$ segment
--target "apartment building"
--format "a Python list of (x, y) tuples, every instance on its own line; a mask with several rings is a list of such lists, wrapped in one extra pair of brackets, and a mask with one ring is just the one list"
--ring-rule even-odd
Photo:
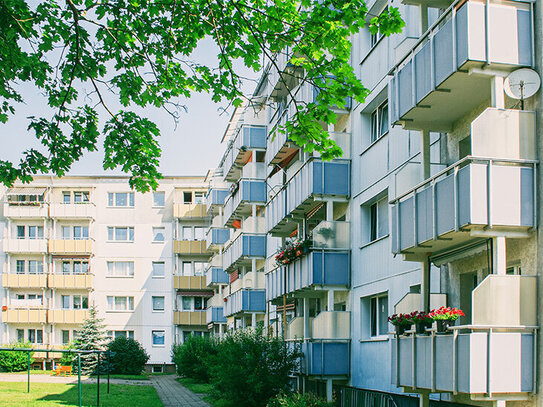
[[(88, 315), (88, 308), (95, 304), (109, 337), (127, 336), (138, 340), (150, 355), (149, 368), (158, 371), (171, 366), (171, 346), (191, 333), (207, 331), (205, 312), (207, 300), (212, 293), (206, 286), (204, 273), (209, 258), (204, 233), (208, 225), (205, 201), (206, 185), (204, 177), (164, 177), (156, 191), (143, 194), (131, 190), (126, 177), (36, 177), (32, 183), (2, 190), (3, 212), (0, 224), (2, 240), (2, 260), (3, 266), (1, 300), (2, 305), (1, 344), (8, 344), (17, 341), (29, 341), (38, 349), (57, 349), (73, 341), (77, 330)], [(57, 353), (35, 354), (36, 362), (48, 368)]]

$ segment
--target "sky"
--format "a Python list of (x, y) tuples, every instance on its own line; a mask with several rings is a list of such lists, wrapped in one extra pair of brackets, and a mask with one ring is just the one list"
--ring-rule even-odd
[[(190, 99), (181, 101), (187, 108), (186, 112), (181, 109), (179, 122), (176, 128), (173, 118), (163, 110), (151, 108), (145, 110), (145, 115), (159, 126), (161, 132), (160, 143), (162, 150), (160, 169), (163, 175), (205, 175), (208, 169), (216, 167), (226, 147), (220, 143), (232, 111), (223, 112), (228, 103), (214, 104), (209, 94), (194, 94)], [(22, 152), (31, 147), (40, 147), (34, 135), (26, 130), (29, 123), (27, 117), (46, 115), (45, 99), (35, 93), (34, 88), (23, 89), (25, 104), (17, 106), (16, 114), (5, 124), (0, 124), (0, 159), (18, 163)], [(102, 167), (103, 149), (87, 154), (71, 168), (70, 175), (103, 175), (122, 174), (121, 170), (113, 171), (105, 171)], [(217, 48), (211, 40), (204, 40), (191, 57), (193, 61), (217, 66)], [(257, 74), (239, 65), (236, 68), (242, 75), (257, 79)], [(251, 93), (255, 85), (255, 81), (246, 81), (244, 85), (244, 93)]]

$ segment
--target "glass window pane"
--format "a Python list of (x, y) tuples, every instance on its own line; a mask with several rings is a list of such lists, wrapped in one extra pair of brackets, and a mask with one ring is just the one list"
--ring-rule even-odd
[(134, 308), (134, 298), (132, 297), (128, 297), (128, 308), (129, 310), (133, 310)]
[(114, 204), (114, 194), (112, 193), (108, 193), (108, 206), (113, 206)]
[(183, 276), (192, 276), (192, 263), (190, 262), (183, 262), (182, 265), (182, 270)]
[(190, 227), (183, 227), (182, 230), (182, 240), (192, 240), (192, 228)]
[(163, 227), (157, 227), (153, 228), (153, 241), (156, 242), (164, 242), (165, 240), (165, 228)]
[(378, 237), (382, 237), (387, 235), (389, 230), (388, 219), (388, 199), (383, 199), (377, 203), (378, 225)]
[(65, 295), (62, 295), (61, 298), (62, 304), (62, 308), (65, 309), (69, 309), (70, 307), (70, 297)]
[(23, 260), (16, 260), (16, 270), (17, 274), (24, 274), (25, 272), (25, 261)]
[(165, 332), (163, 331), (152, 331), (152, 337), (153, 345), (164, 345), (165, 343)]
[(202, 308), (202, 298), (200, 297), (195, 297), (194, 300), (195, 306), (195, 310), (201, 310)]
[(130, 207), (134, 207), (134, 193), (129, 193), (129, 205)]
[(379, 308), (378, 312), (379, 324), (379, 335), (387, 335), (388, 331), (388, 320), (387, 322), (388, 314), (388, 296), (378, 297), (378, 304)]
[(37, 342), (38, 344), (42, 344), (43, 342), (43, 332), (40, 328), (40, 330), (37, 330)]
[(76, 294), (73, 298), (73, 308), (76, 309), (81, 309), (81, 296), (77, 295)]
[(24, 342), (24, 330), (22, 329), (17, 329), (17, 341), (20, 342)]
[(183, 310), (192, 310), (192, 298), (190, 297), (184, 297), (183, 296), (182, 301)]
[(370, 241), (373, 241), (377, 239), (377, 204), (372, 204), (370, 207)]
[(370, 299), (370, 332), (372, 337), (377, 335), (377, 299), (378, 298), (374, 297)]
[(114, 229), (115, 228), (111, 227), (106, 228), (108, 229), (108, 240), (112, 241), (113, 239), (114, 241)]
[(153, 311), (164, 311), (164, 297), (162, 296), (154, 296), (152, 297)]
[(65, 204), (69, 204), (71, 199), (70, 199), (71, 197), (70, 192), (63, 192), (63, 203)]
[(134, 339), (134, 331), (128, 331), (128, 335), (129, 339)]
[(109, 311), (114, 309), (114, 297), (112, 296), (107, 296), (107, 303)]
[(82, 299), (82, 309), (88, 309), (88, 298), (87, 296), (83, 296)]
[(200, 276), (204, 274), (204, 264), (206, 263), (200, 262), (195, 262), (194, 265), (194, 275), (196, 276)]
[(184, 203), (192, 203), (192, 192), (183, 192), (183, 199)]
[(165, 205), (165, 192), (154, 192), (153, 195), (153, 206), (156, 207), (164, 207)]
[(194, 240), (204, 240), (204, 228), (202, 227), (195, 227), (194, 230)]
[(128, 240), (128, 229), (125, 227), (119, 227), (115, 228), (115, 240), (120, 241), (124, 241)]
[(116, 193), (115, 196), (115, 205), (118, 206), (128, 206), (128, 194), (126, 193)]
[(128, 229), (129, 234), (128, 239), (129, 241), (133, 241), (134, 239), (134, 229), (135, 228), (131, 227), (129, 228)]
[(20, 239), (24, 239), (25, 237), (25, 226), (17, 226), (17, 238)]
[(153, 277), (163, 277), (165, 274), (165, 263), (163, 262), (153, 262), (152, 265), (152, 273)]
[(70, 274), (71, 269), (70, 265), (71, 266), (70, 262), (65, 261), (63, 262), (62, 263), (62, 274)]
[(380, 136), (385, 134), (389, 130), (388, 115), (388, 105), (386, 102), (380, 109), (379, 126), (380, 124)]

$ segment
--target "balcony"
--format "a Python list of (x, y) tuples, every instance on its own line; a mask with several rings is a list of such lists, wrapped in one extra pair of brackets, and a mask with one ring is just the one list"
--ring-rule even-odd
[(225, 249), (223, 256), (223, 267), (225, 272), (229, 272), (235, 268), (243, 264), (250, 263), (252, 258), (263, 259), (266, 257), (266, 235), (262, 234), (258, 234), (240, 233)]
[(207, 217), (207, 209), (206, 204), (200, 203), (174, 203), (174, 217), (187, 220), (196, 219), (202, 219)]
[(530, 67), (533, 63), (533, 19), (530, 2), (514, 1), (498, 2), (493, 0), (487, 5), (483, 2), (469, 1), (457, 8), (461, 1), (456, 0), (447, 10), (419, 40), (405, 59), (392, 70), (394, 76), (389, 91), (391, 124), (401, 124), (408, 129), (421, 129), (444, 132), (449, 132), (455, 122), (486, 102), (491, 94), (491, 76), (483, 71), (507, 73), (521, 67)]
[(224, 316), (227, 317), (240, 313), (264, 313), (266, 309), (265, 290), (261, 290), (243, 289), (232, 294), (227, 297), (227, 300), (224, 304)]
[(174, 311), (174, 324), (176, 325), (199, 326), (203, 326), (207, 325), (206, 318), (206, 311)]
[(75, 239), (51, 239), (48, 243), (49, 248), (49, 252), (54, 255), (79, 255), (88, 256), (92, 255), (93, 251), (93, 239), (83, 239), (79, 240)]
[(237, 279), (231, 283), (230, 288), (230, 293), (231, 295), (240, 290), (245, 289), (266, 289), (266, 283), (265, 274), (262, 272), (248, 272), (242, 277)]
[(94, 219), (96, 215), (96, 207), (94, 203), (87, 202), (85, 203), (77, 203), (67, 204), (59, 202), (55, 202), (50, 204), (50, 215), (52, 218), (73, 219)]
[(472, 399), (502, 399), (519, 400), (531, 398), (536, 389), (535, 384), (536, 337), (537, 323), (536, 290), (537, 276), (500, 275), (490, 274), (472, 291), (472, 325), (453, 326), (449, 335), (414, 335), (407, 337), (394, 338), (392, 342), (392, 380), (396, 385), (412, 389), (427, 389), (433, 392), (449, 392), (470, 394)]
[(23, 309), (15, 309), (11, 308), (2, 312), (2, 323), (17, 323), (40, 324), (47, 323), (47, 311), (44, 309), (33, 309), (29, 308)]
[(174, 289), (179, 290), (206, 290), (207, 288), (206, 283), (205, 276), (174, 276)]
[(3, 251), (7, 253), (29, 253), (42, 254), (47, 252), (47, 239), (15, 239), (9, 238), (3, 240)]
[(401, 253), (414, 256), (437, 252), (463, 243), (489, 232), (496, 231), (516, 233), (520, 237), (536, 226), (536, 194), (535, 161), (520, 160), (476, 158), (470, 156), (457, 162), (408, 192), (392, 201), (392, 251), (396, 254)]
[(322, 198), (333, 199), (340, 201), (346, 201), (350, 195), (350, 162), (342, 161), (324, 162), (320, 160), (310, 160), (288, 181), (285, 187), (274, 196), (268, 203), (266, 214), (268, 232), (275, 235), (288, 236), (297, 226), (296, 222), (289, 221), (292, 216), (302, 216), (308, 213), (321, 203)]
[(216, 228), (210, 228), (207, 233), (206, 238), (206, 246), (207, 250), (217, 250), (225, 244), (229, 240), (230, 236), (230, 229)]
[(47, 274), (3, 274), (2, 279), (2, 286), (5, 288), (47, 288)]
[(312, 376), (341, 376), (339, 377), (349, 376), (350, 358), (350, 341), (339, 342), (319, 341), (304, 342), (301, 346), (301, 350), (304, 356), (301, 365), (301, 373)]
[(230, 182), (234, 182), (238, 180), (240, 176), (240, 170), (252, 156), (254, 150), (264, 151), (266, 148), (266, 135), (267, 131), (265, 126), (245, 125), (242, 124), (225, 158), (225, 161), (223, 165), (224, 173), (224, 179)]
[(88, 290), (93, 288), (92, 281), (93, 283), (93, 276), (90, 274), (70, 275), (53, 274), (49, 274), (48, 277), (48, 287), (58, 289), (75, 289)]
[(210, 267), (206, 274), (206, 283), (207, 287), (215, 287), (221, 284), (225, 285), (229, 283), (229, 277), (227, 273), (221, 268), (217, 267)]
[(207, 256), (211, 255), (211, 252), (207, 251), (206, 245), (206, 241), (202, 240), (175, 240), (173, 248), (175, 254), (182, 255), (203, 255)]
[(349, 287), (350, 281), (350, 251), (327, 251), (314, 249), (312, 252), (302, 257), (287, 265), (277, 269), (266, 275), (267, 281), (267, 300), (270, 301), (281, 297), (285, 294), (299, 294), (315, 287), (334, 286), (339, 286), (343, 288)]
[(218, 212), (218, 208), (223, 206), (227, 197), (228, 197), (229, 193), (230, 192), (228, 188), (221, 188), (211, 187), (208, 192), (206, 199), (207, 205), (207, 209), (208, 213), (215, 214)]
[(344, 340), (350, 340), (350, 311), (325, 311), (319, 313), (312, 322), (312, 339), (317, 340), (325, 340), (329, 341)]
[(221, 306), (217, 307), (213, 306), (214, 307), (209, 307), (206, 312), (206, 320), (207, 324), (215, 323), (214, 324), (226, 323), (226, 319), (223, 315), (223, 307)]
[(267, 188), (265, 180), (252, 180), (241, 179), (236, 188), (227, 199), (224, 208), (224, 216), (225, 226), (231, 226), (234, 221), (244, 216), (251, 214), (253, 204), (261, 205), (265, 205), (267, 200)]
[(83, 324), (86, 319), (88, 318), (89, 314), (89, 310), (79, 309), (75, 310), (71, 309), (56, 309), (47, 311), (48, 317), (48, 322), (54, 324)]
[(44, 203), (16, 202), (5, 202), (3, 212), (4, 217), (8, 218), (17, 219), (39, 219), (48, 217), (48, 205)]
[(289, 90), (293, 90), (298, 84), (303, 75), (303, 68), (295, 65), (290, 61), (293, 57), (293, 50), (287, 47), (285, 49), (275, 54), (273, 64), (271, 64), (269, 72), (269, 81), (271, 88), (271, 92), (270, 96), (274, 97), (283, 96), (288, 96)]

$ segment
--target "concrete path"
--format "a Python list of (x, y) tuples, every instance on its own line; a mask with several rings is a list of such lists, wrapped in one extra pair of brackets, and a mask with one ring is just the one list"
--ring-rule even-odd
[[(77, 375), (68, 377), (60, 376), (30, 374), (30, 383), (58, 383), (73, 384), (78, 382), (78, 378)], [(27, 374), (20, 374), (0, 373), (0, 382), (27, 382)], [(144, 385), (152, 385), (151, 380), (137, 380), (115, 379), (111, 378), (110, 381), (111, 384)], [(82, 383), (89, 384), (94, 384), (97, 382), (96, 378), (90, 378), (87, 376), (82, 376)], [(101, 376), (100, 383), (107, 383), (107, 376)]]
[(151, 376), (150, 380), (156, 389), (164, 407), (210, 407), (210, 405), (202, 400), (201, 397), (187, 389), (178, 382), (175, 375), (166, 375), (162, 376)]

